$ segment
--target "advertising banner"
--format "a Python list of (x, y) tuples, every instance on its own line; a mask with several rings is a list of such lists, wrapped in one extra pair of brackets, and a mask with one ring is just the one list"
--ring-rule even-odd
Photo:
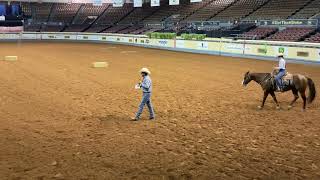
[(141, 1), (143, 0), (135, 0), (133, 1), (134, 7), (142, 7), (143, 2)]
[(179, 5), (179, 0), (169, 0), (169, 5)]
[(125, 0), (112, 0), (113, 7), (123, 7), (124, 1)]
[(151, 7), (160, 6), (160, 0), (151, 0)]

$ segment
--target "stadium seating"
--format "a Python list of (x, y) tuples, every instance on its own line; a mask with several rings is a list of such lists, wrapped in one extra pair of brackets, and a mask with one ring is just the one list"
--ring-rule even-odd
[[(135, 30), (130, 31), (129, 34), (137, 34), (135, 35), (141, 34), (145, 34), (149, 32), (153, 32), (162, 30), (164, 28), (158, 27), (143, 27), (139, 28)], [(133, 26), (132, 28), (134, 28)]]
[(180, 1), (180, 5), (172, 6), (169, 5), (168, 0), (164, 1), (161, 1), (161, 8), (149, 17), (143, 20), (145, 23), (149, 23), (160, 22), (166, 20), (167, 18), (171, 18), (173, 21), (177, 21), (177, 22), (185, 19), (192, 14), (197, 10), (203, 6), (203, 3), (190, 3), (190, 1)]
[(108, 6), (108, 7), (101, 15), (97, 20), (94, 25), (93, 25), (86, 31), (89, 32), (100, 32), (104, 30), (109, 27), (113, 26), (123, 18), (129, 14), (134, 9), (132, 6), (132, 4), (124, 4), (124, 6), (120, 8), (121, 7), (112, 7), (112, 5)]
[(63, 30), (64, 26), (58, 25), (42, 25), (41, 30), (43, 32), (61, 32), (59, 31)]
[(320, 11), (320, 0), (316, 0), (312, 1), (309, 1), (311, 2), (302, 9), (292, 16), (289, 18), (294, 19), (308, 19), (313, 16), (319, 13)]
[[(307, 38), (316, 30), (313, 28), (288, 28), (278, 32), (278, 28), (260, 27), (254, 28), (255, 24), (249, 24), (257, 20), (304, 19), (320, 17), (320, 0), (255, 0), (206, 0), (196, 3), (190, 3), (190, 0), (180, 0), (180, 5), (172, 6), (169, 5), (169, 0), (162, 0), (160, 7), (151, 7), (149, 3), (144, 3), (142, 8), (134, 8), (132, 3), (126, 3), (121, 7), (113, 7), (110, 3), (99, 6), (94, 6), (91, 4), (86, 4), (74, 3), (70, 4), (64, 3), (38, 3), (22, 2), (21, 7), (27, 20), (25, 22), (25, 31), (41, 31), (94, 32), (136, 34), (142, 34), (155, 31), (174, 31), (189, 32), (193, 31), (213, 35), (213, 37), (227, 36), (233, 34), (239, 34), (243, 33), (240, 37), (280, 41), (298, 41), (306, 39), (306, 41), (317, 41), (318, 34)], [(189, 22), (196, 21), (220, 21), (220, 27), (209, 26), (208, 29), (195, 29), (191, 27)], [(221, 24), (225, 22), (235, 22), (235, 25), (228, 27)], [(248, 26), (242, 24), (243, 20), (249, 22)]]
[(22, 10), (24, 15), (27, 17), (31, 17), (32, 15), (31, 3), (21, 3), (21, 6), (20, 6)]
[(41, 25), (39, 24), (25, 24), (24, 27), (24, 31), (31, 32), (39, 32), (41, 28)]
[(52, 12), (49, 19), (49, 22), (58, 22), (67, 23), (71, 23), (72, 21), (79, 9), (82, 5), (78, 3), (69, 4), (63, 3), (58, 3), (54, 4)]
[(134, 8), (134, 10), (127, 16), (120, 21), (119, 24), (136, 24), (141, 23), (144, 19), (148, 17), (158, 10), (159, 10), (159, 7), (150, 7), (150, 6), (145, 4), (142, 8)]
[(79, 10), (77, 15), (74, 18), (71, 25), (67, 27), (64, 31), (68, 32), (75, 31), (83, 31), (87, 28), (93, 23), (95, 22), (98, 17), (106, 10), (109, 5), (110, 4), (104, 4), (101, 6), (93, 6), (93, 4), (83, 4), (85, 5), (81, 6)]
[(108, 28), (112, 27), (112, 25), (99, 25), (95, 23), (95, 24), (90, 27), (90, 28), (85, 31), (85, 32), (98, 33), (103, 31)]
[(39, 32), (41, 28), (41, 24), (44, 23), (46, 23), (48, 21), (52, 6), (53, 6), (53, 3), (21, 3), (21, 7), (24, 15), (29, 18), (31, 17), (33, 19), (30, 21), (27, 20), (27, 23), (25, 23), (24, 28), (25, 31), (32, 31)]
[(118, 33), (125, 34), (131, 34), (131, 32), (133, 32), (139, 29), (143, 28), (143, 26), (142, 25), (138, 26), (140, 25), (133, 25), (135, 26), (131, 26), (119, 31), (118, 32)]
[(80, 32), (84, 31), (87, 27), (89, 25), (74, 24), (69, 25), (66, 29), (62, 30), (65, 32)]
[(208, 0), (203, 2), (204, 6), (198, 9), (191, 15), (184, 20), (187, 21), (202, 21), (210, 19), (212, 17), (222, 11), (233, 3), (234, 3), (235, 0)]
[(319, 32), (314, 35), (310, 37), (305, 40), (306, 42), (319, 43), (320, 43), (320, 32)]
[(229, 20), (233, 21), (235, 20), (239, 20), (244, 17), (248, 15), (253, 12), (264, 4), (270, 0), (254, 0), (256, 1), (248, 0), (238, 0), (231, 6), (225, 10), (218, 14), (209, 20)]
[(118, 26), (114, 26), (103, 31), (103, 33), (117, 33), (117, 32), (125, 29), (129, 27), (129, 25), (116, 25)]
[(247, 17), (244, 19), (251, 20), (261, 20), (278, 19), (276, 20), (282, 19), (286, 19), (292, 15), (301, 8), (309, 2), (311, 0), (270, 0), (268, 3), (256, 11), (251, 14)]
[(34, 9), (32, 9), (34, 14), (32, 16), (32, 20), (36, 22), (47, 22), (50, 14), (53, 3), (32, 3), (32, 8)]
[(258, 27), (256, 28), (251, 30), (243, 34), (243, 37), (247, 39), (256, 39), (258, 40), (263, 39), (276, 32), (277, 32), (277, 28), (263, 27)]
[(313, 28), (287, 28), (274, 34), (268, 37), (267, 36), (267, 40), (278, 41), (298, 41), (302, 40), (306, 37), (308, 36), (316, 30)]

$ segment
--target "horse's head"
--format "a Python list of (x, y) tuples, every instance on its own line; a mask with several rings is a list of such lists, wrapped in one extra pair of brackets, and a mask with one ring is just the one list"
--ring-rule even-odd
[(248, 72), (245, 73), (244, 78), (242, 82), (243, 87), (244, 86), (247, 86), (250, 82), (252, 80), (250, 74), (249, 70)]

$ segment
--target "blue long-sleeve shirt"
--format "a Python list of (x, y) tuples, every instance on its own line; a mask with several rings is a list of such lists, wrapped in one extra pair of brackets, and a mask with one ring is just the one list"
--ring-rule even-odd
[(151, 93), (152, 91), (152, 81), (149, 75), (148, 75), (144, 77), (143, 80), (141, 84), (141, 88), (144, 93)]

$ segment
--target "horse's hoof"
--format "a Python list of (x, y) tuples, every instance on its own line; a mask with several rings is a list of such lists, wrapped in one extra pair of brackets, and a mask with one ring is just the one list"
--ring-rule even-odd
[(279, 110), (281, 109), (280, 106), (277, 106), (276, 109)]
[(262, 107), (261, 106), (257, 106), (258, 109), (261, 110), (262, 110)]
[(294, 107), (290, 105), (288, 106), (288, 110), (292, 109)]

